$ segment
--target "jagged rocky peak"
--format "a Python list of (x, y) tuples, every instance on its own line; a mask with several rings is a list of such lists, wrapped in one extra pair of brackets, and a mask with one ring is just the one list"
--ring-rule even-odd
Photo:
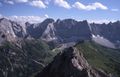
[(86, 27), (84, 28), (90, 29), (88, 28), (89, 24), (87, 21), (88, 20), (82, 20), (84, 21), (79, 21), (77, 25), (85, 27), (84, 26)]
[(57, 23), (59, 24), (61, 21), (60, 19), (57, 19), (56, 22)]
[(39, 28), (40, 26), (43, 30), (45, 28), (46, 29), (48, 25), (49, 27), (49, 24), (55, 22), (54, 19), (48, 18), (46, 19), (42, 22), (39, 24)]
[(57, 19), (55, 23), (57, 26), (61, 26), (65, 25), (63, 26), (67, 27), (76, 26), (74, 25), (78, 22), (76, 20), (72, 19), (65, 19), (63, 20)]
[(42, 23), (50, 23), (55, 22), (54, 19), (50, 18), (45, 19)]
[[(0, 21), (0, 29), (1, 39), (6, 39), (9, 41), (13, 40), (15, 36), (15, 35), (12, 28), (12, 22), (9, 20), (5, 18), (1, 18)], [(4, 38), (3, 37), (4, 35)]]
[[(25, 25), (21, 24), (23, 23), (18, 23), (10, 20), (6, 18), (1, 18), (0, 21), (0, 44), (5, 41), (7, 41), (5, 40), (13, 42), (17, 40), (17, 38), (20, 38), (18, 37), (23, 38), (26, 34), (26, 30)], [(23, 26), (24, 26), (24, 27), (23, 28)]]
[(39, 39), (37, 38), (41, 38), (41, 36), (42, 36), (44, 32), (47, 28), (49, 25), (49, 24), (54, 22), (54, 19), (48, 18), (43, 21), (43, 22), (35, 24), (31, 24), (25, 23), (28, 24), (27, 28), (27, 32), (31, 37), (35, 38)]
[(85, 23), (87, 24), (88, 23), (87, 20), (82, 20), (84, 21), (80, 21), (78, 22)]
[(113, 25), (118, 26), (119, 25), (120, 27), (120, 21), (117, 21), (113, 23)]
[(72, 25), (76, 23), (77, 23), (77, 21), (73, 19), (63, 19), (65, 20), (61, 20), (65, 23), (72, 23)]
[[(34, 23), (32, 24), (28, 22), (24, 23), (20, 23), (9, 20), (5, 18), (1, 18), (0, 21), (0, 30), (7, 38), (12, 39), (16, 37), (17, 38), (26, 38), (28, 37), (37, 39), (41, 38), (46, 41), (54, 41), (62, 43), (76, 42), (80, 40), (91, 40), (92, 34), (96, 36), (98, 35), (105, 38), (114, 44), (115, 44), (116, 47), (120, 47), (120, 35), (119, 37), (120, 29), (120, 21), (113, 22), (106, 24), (95, 24), (97, 23), (90, 24), (86, 21), (88, 20), (81, 21), (77, 21), (73, 19), (66, 19), (62, 20), (58, 19), (55, 21), (54, 19), (50, 18), (45, 19), (43, 22), (38, 23)], [(8, 36), (9, 34), (9, 38)]]
[(25, 23), (26, 26), (30, 26), (32, 24), (28, 22)]
[(48, 42), (51, 41), (57, 40), (57, 38), (55, 34), (56, 29), (55, 28), (53, 23), (49, 23), (46, 29), (43, 33), (41, 37), (42, 39)]
[(82, 53), (75, 48), (74, 47), (70, 47), (68, 48), (67, 48), (63, 51), (58, 54), (54, 59), (53, 62), (52, 62), (46, 67), (42, 70), (43, 71), (39, 73), (34, 77), (111, 77), (104, 72), (100, 70), (94, 69), (90, 66), (84, 57)]

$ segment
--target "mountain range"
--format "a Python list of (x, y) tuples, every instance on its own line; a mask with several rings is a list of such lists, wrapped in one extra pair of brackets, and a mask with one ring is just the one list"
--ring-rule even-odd
[(73, 19), (67, 19), (61, 20), (59, 19), (55, 21), (54, 19), (49, 18), (39, 23), (34, 23), (24, 22), (26, 23), (12, 21), (6, 18), (1, 18), (0, 21), (0, 77), (53, 77), (120, 77), (120, 56), (119, 58), (120, 52), (120, 35), (119, 37), (120, 29), (120, 21), (112, 22), (108, 23), (108, 24), (104, 23), (100, 24), (94, 23), (88, 23), (87, 20), (81, 21), (77, 21)]
[(117, 21), (113, 23), (111, 22), (107, 24), (103, 23), (104, 24), (88, 23), (86, 20), (82, 21), (77, 21), (73, 19), (67, 19), (61, 20), (59, 19), (55, 21), (55, 20), (49, 18), (40, 23), (30, 24), (29, 22), (23, 23), (18, 23), (14, 21), (9, 20), (5, 18), (1, 18), (0, 21), (0, 32), (1, 38), (0, 36), (1, 41), (0, 42), (1, 42), (6, 39), (10, 41), (13, 41), (19, 38), (19, 39), (22, 38), (37, 39), (41, 39), (47, 42), (53, 42), (58, 44), (65, 43), (74, 42), (78, 42), (80, 40), (89, 40), (91, 39), (100, 44), (111, 48), (119, 48), (120, 46), (120, 35), (119, 37), (120, 29), (120, 21)]

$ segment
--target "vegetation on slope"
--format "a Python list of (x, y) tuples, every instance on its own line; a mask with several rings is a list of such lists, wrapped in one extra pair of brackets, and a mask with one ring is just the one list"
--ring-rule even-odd
[(2, 46), (0, 46), (0, 77), (28, 77), (36, 73), (36, 72), (41, 71), (50, 61), (51, 63), (51, 61), (55, 54), (52, 52), (51, 51), (48, 45), (44, 42), (40, 40), (21, 40), (23, 41), (18, 41), (18, 43), (13, 43), (7, 42)]
[(120, 77), (120, 50), (118, 49), (113, 49), (104, 47), (95, 43), (91, 41), (86, 41), (83, 43), (78, 43), (76, 46), (79, 50), (83, 52), (84, 56), (87, 60), (89, 64), (96, 68), (101, 69), (102, 69), (107, 72), (110, 73), (112, 73), (119, 76)]

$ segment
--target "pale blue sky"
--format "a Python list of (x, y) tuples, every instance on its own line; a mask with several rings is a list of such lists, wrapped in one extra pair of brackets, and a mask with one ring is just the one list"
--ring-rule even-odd
[(17, 16), (42, 16), (47, 15), (52, 18), (56, 19), (58, 18), (62, 19), (69, 18), (74, 18), (80, 20), (98, 20), (102, 19), (109, 20), (120, 20), (120, 0), (0, 0), (0, 14), (4, 16), (12, 16), (16, 15)]

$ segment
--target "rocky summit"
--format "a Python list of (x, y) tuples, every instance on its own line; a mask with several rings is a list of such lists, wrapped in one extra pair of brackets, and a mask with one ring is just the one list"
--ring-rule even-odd
[(70, 48), (67, 48), (62, 52), (59, 53), (50, 64), (43, 69), (42, 72), (38, 73), (35, 77), (111, 77), (110, 75), (101, 70), (96, 69), (91, 67), (88, 63), (86, 59), (85, 59), (83, 55), (80, 51), (73, 47), (68, 47)]
[[(24, 23), (20, 23), (6, 19), (7, 18), (1, 18), (0, 21), (0, 40), (1, 38), (0, 43), (2, 43), (6, 38), (9, 41), (13, 41), (19, 39), (27, 38), (32, 39), (41, 39), (47, 42), (56, 42), (58, 44), (62, 44), (72, 42), (77, 42), (81, 40), (90, 40), (92, 39), (96, 41), (94, 42), (100, 43), (98, 44), (104, 45), (111, 48), (119, 48), (120, 46), (120, 36), (119, 38), (120, 21), (117, 21), (113, 23), (111, 22), (107, 24), (103, 23), (104, 24), (88, 23), (86, 20), (82, 21), (77, 21), (73, 19), (67, 19), (61, 20), (59, 19), (55, 21), (54, 19), (49, 18), (43, 21), (44, 22), (36, 23), (32, 24), (28, 22)], [(101, 40), (95, 40), (95, 38), (92, 36), (98, 37), (96, 38)], [(100, 41), (102, 42), (99, 42)]]
[[(115, 22), (106, 24), (104, 22), (103, 24), (89, 23), (86, 20), (82, 21), (77, 21), (73, 19), (67, 19), (61, 20), (59, 19), (55, 21), (54, 19), (49, 18), (39, 23), (34, 23), (32, 24), (28, 22), (21, 23), (9, 20), (10, 19), (4, 18), (0, 18), (0, 77), (31, 77), (29, 76), (35, 77), (33, 76), (40, 77), (120, 77), (120, 56), (119, 58), (120, 52), (120, 35), (119, 37), (120, 29), (120, 21)], [(75, 48), (76, 43), (81, 43), (76, 47)], [(85, 57), (83, 55), (84, 53)]]

